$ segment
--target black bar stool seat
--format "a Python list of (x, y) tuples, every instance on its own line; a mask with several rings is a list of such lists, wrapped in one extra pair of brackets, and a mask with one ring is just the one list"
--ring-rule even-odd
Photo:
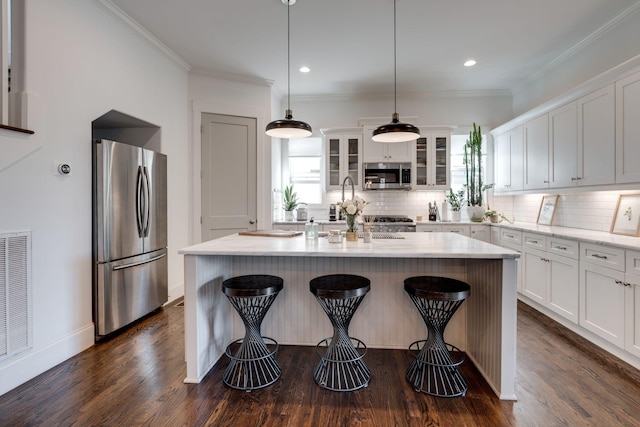
[(279, 347), (278, 343), (274, 339), (261, 336), (261, 323), (268, 310), (279, 293), (283, 288), (283, 278), (269, 275), (246, 275), (231, 278), (226, 280), (222, 283), (222, 290), (240, 316), (245, 326), (245, 338), (234, 341), (226, 347), (225, 353), (231, 360), (223, 376), (223, 381), (227, 386), (238, 389), (248, 391), (268, 386), (278, 380), (281, 375), (281, 369), (275, 358)]
[(347, 274), (334, 274), (315, 278), (310, 281), (310, 290), (314, 295), (332, 323), (334, 332), (332, 337), (322, 340), (316, 347), (316, 351), (320, 358), (320, 362), (314, 369), (313, 376), (316, 383), (322, 387), (334, 391), (352, 391), (368, 386), (372, 374), (362, 359), (367, 351), (366, 345), (360, 340), (349, 336), (348, 330), (349, 324), (355, 312), (366, 294), (370, 289), (370, 280), (360, 276)]
[(418, 354), (407, 369), (406, 377), (416, 391), (420, 391), (434, 396), (447, 397), (464, 396), (468, 388), (467, 384), (458, 367), (464, 360), (464, 353), (456, 347), (444, 341), (443, 334), (446, 326), (453, 315), (463, 302), (470, 294), (470, 286), (466, 283), (455, 279), (432, 276), (419, 276), (409, 278), (404, 281), (404, 288), (418, 309), (428, 329), (428, 336), (426, 340), (416, 341), (409, 346), (409, 350)]

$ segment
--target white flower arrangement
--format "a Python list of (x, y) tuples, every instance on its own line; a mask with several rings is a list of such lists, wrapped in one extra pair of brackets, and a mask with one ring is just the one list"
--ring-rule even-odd
[(357, 196), (355, 196), (353, 200), (349, 199), (337, 203), (337, 206), (339, 206), (343, 214), (346, 215), (346, 219), (348, 227), (348, 231), (357, 231), (356, 220), (357, 216), (361, 214), (364, 208), (368, 203), (363, 199)]

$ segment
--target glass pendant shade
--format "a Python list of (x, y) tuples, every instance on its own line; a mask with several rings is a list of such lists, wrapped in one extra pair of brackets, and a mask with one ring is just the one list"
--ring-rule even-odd
[(269, 136), (279, 138), (304, 138), (310, 136), (312, 132), (311, 126), (305, 122), (293, 120), (292, 111), (288, 108), (285, 114), (285, 118), (273, 121), (266, 126), (266, 134)]
[(374, 130), (372, 140), (376, 142), (388, 143), (403, 142), (419, 139), (420, 135), (419, 129), (415, 126), (407, 123), (400, 123), (398, 113), (393, 113), (392, 122), (378, 127)]

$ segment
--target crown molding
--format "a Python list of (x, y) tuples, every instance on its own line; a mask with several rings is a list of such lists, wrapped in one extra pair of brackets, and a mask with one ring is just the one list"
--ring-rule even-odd
[(257, 77), (222, 72), (202, 67), (191, 67), (190, 74), (230, 81), (250, 84), (268, 87), (273, 87), (274, 81)]
[[(502, 89), (495, 90), (460, 91), (422, 92), (398, 93), (397, 97), (401, 99), (418, 99), (469, 98), (480, 97), (484, 98), (491, 97), (512, 97), (512, 90)], [(393, 97), (394, 93), (355, 93), (353, 94), (336, 94), (314, 95), (291, 95), (291, 99), (302, 102), (326, 102), (347, 101), (360, 100), (383, 99), (388, 99)]]
[(121, 9), (109, 0), (93, 0), (95, 4), (115, 18), (119, 20), (134, 31), (141, 38), (164, 54), (179, 66), (188, 72), (190, 70), (191, 66), (178, 55), (138, 23)]
[(548, 63), (528, 76), (524, 81), (519, 83), (514, 89), (517, 89), (539, 79), (542, 76), (558, 65), (564, 62), (604, 36), (636, 13), (640, 12), (640, 2), (636, 2), (606, 23)]

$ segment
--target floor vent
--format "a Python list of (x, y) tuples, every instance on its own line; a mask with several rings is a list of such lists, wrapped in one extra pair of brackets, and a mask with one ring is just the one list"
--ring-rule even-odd
[(32, 343), (31, 282), (31, 232), (16, 232), (14, 233), (0, 233), (0, 362), (31, 347)]

